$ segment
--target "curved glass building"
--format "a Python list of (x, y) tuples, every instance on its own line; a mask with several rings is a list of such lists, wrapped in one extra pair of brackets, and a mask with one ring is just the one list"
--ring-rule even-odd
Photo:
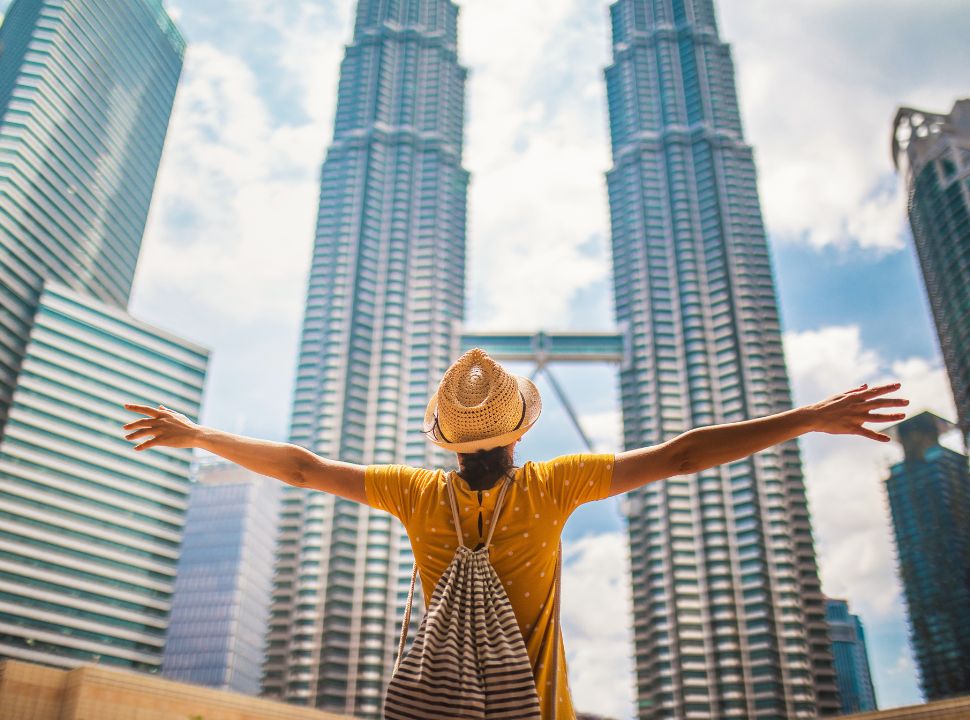
[(45, 281), (0, 446), (0, 656), (69, 668), (88, 662), (153, 673), (161, 664), (182, 538), (192, 457), (191, 449), (159, 448), (135, 452), (120, 426), (136, 417), (121, 406), (126, 402), (154, 405), (162, 403), (193, 418), (198, 415), (209, 351), (53, 281)]
[(147, 453), (134, 453), (120, 426), (133, 418), (121, 403), (164, 404), (193, 418), (199, 413), (208, 350), (129, 316), (126, 308), (186, 43), (158, 0), (13, 0), (0, 27), (0, 656), (66, 667), (92, 662), (154, 673), (161, 662), (184, 519), (191, 451), (156, 448)]
[(126, 308), (186, 43), (158, 0), (13, 0), (0, 27), (0, 309), (0, 434), (8, 413), (16, 375), (44, 278), (55, 280), (84, 295), (120, 308)]

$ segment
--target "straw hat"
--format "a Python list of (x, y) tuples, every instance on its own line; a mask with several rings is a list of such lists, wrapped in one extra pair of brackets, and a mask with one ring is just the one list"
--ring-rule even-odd
[(424, 433), (436, 445), (458, 453), (468, 453), (507, 445), (519, 439), (536, 421), (541, 411), (541, 399), (537, 388), (529, 379), (509, 373), (481, 349), (475, 348), (468, 351), (447, 369), (436, 392), (431, 398), (427, 407), (424, 422)]

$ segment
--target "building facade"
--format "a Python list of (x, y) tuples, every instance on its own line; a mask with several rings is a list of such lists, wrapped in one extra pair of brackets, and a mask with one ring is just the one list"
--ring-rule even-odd
[(956, 405), (959, 424), (966, 442), (970, 446), (970, 98), (957, 101), (948, 115), (907, 108), (899, 108), (893, 127), (893, 159), (908, 189), (908, 212), (914, 243), (931, 309), (944, 362)]
[(897, 550), (898, 568), (906, 601), (910, 637), (918, 665), (921, 689), (926, 700), (936, 700), (970, 694), (970, 520), (970, 471), (967, 457), (940, 444), (939, 436), (953, 425), (928, 412), (923, 412), (897, 424), (889, 430), (903, 446), (905, 460), (892, 466), (886, 484)]
[(280, 499), (283, 485), (276, 479), (264, 477), (232, 463), (218, 461), (199, 466), (189, 493), (184, 536), (178, 561), (174, 593), (161, 673), (169, 678), (252, 695), (259, 695), (270, 600)]
[(183, 39), (158, 0), (12, 0), (0, 27), (0, 568), (0, 655), (63, 667), (93, 662), (154, 673), (160, 665), (184, 516), (191, 456), (187, 449), (161, 449), (136, 454), (120, 427), (133, 416), (121, 406), (126, 402), (168, 406), (193, 418), (199, 414), (208, 350), (129, 316), (126, 308), (185, 47)]
[[(610, 202), (616, 318), (631, 334), (632, 359), (620, 374), (624, 443), (626, 449), (663, 442), (693, 427), (757, 417), (791, 408), (774, 282), (759, 201), (752, 150), (744, 141), (729, 47), (719, 39), (713, 0), (620, 0), (611, 5), (613, 63), (606, 69), (613, 166), (606, 175)], [(631, 551), (637, 711), (640, 718), (810, 718), (837, 713), (840, 708), (798, 447), (790, 442), (730, 464), (652, 484), (628, 494), (625, 507)]]
[(33, 322), (0, 449), (0, 656), (68, 668), (90, 662), (154, 673), (161, 663), (189, 485), (190, 449), (153, 448), (150, 454), (135, 452), (120, 427), (132, 417), (122, 403), (163, 404), (193, 417), (198, 415), (208, 351), (131, 317), (122, 310), (47, 280)]
[(0, 28), (0, 228), (0, 436), (7, 416), (17, 375), (44, 279), (50, 278), (85, 295), (119, 308), (126, 308), (186, 43), (158, 0), (12, 0)]
[(870, 670), (864, 631), (860, 617), (849, 612), (848, 604), (845, 600), (829, 598), (826, 601), (826, 616), (829, 626), (836, 672), (843, 714), (878, 710)]
[[(421, 435), (425, 405), (457, 346), (456, 327), (463, 315), (467, 172), (461, 167), (465, 70), (457, 61), (457, 6), (448, 0), (412, 0), (392, 3), (359, 0), (353, 37), (341, 65), (333, 139), (322, 168), (318, 221), (307, 292), (289, 440), (325, 456), (358, 463), (402, 462), (437, 467), (449, 461)], [(396, 656), (398, 632), (409, 584), (412, 556), (404, 528), (390, 515), (332, 495), (287, 487), (284, 493), (271, 622), (263, 686), (264, 695), (364, 718), (379, 717), (384, 687)]]

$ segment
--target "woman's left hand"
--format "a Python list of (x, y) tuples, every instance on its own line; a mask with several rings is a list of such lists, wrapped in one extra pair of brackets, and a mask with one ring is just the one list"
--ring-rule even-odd
[(176, 448), (190, 448), (195, 447), (203, 428), (190, 420), (187, 416), (161, 405), (156, 408), (137, 404), (125, 403), (124, 408), (149, 416), (135, 420), (123, 425), (124, 430), (135, 430), (124, 437), (128, 440), (135, 440), (151, 436), (132, 448), (137, 451), (157, 446), (164, 446)]
[(902, 407), (910, 404), (908, 399), (893, 397), (879, 397), (901, 388), (901, 383), (894, 383), (871, 388), (864, 384), (859, 388), (835, 395), (809, 406), (812, 413), (814, 430), (831, 434), (854, 434), (885, 442), (891, 440), (889, 436), (866, 428), (863, 424), (869, 422), (882, 423), (898, 421), (906, 417), (905, 413), (885, 413), (873, 412), (878, 409), (893, 407)]

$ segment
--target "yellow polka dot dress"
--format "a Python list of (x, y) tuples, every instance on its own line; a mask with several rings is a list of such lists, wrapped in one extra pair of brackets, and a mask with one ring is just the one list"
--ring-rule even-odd
[[(528, 462), (516, 471), (499, 513), (492, 541), (490, 562), (503, 582), (525, 642), (540, 700), (543, 718), (551, 717), (551, 701), (559, 701), (557, 720), (572, 720), (575, 715), (570, 696), (562, 635), (555, 626), (554, 613), (556, 556), (564, 523), (580, 504), (609, 496), (614, 454), (574, 454), (543, 462)], [(434, 587), (453, 558), (458, 541), (448, 501), (446, 482), (453, 482), (465, 544), (474, 549), (480, 543), (484, 544), (501, 483), (486, 491), (474, 491), (456, 474), (399, 465), (369, 465), (365, 471), (365, 488), (368, 504), (395, 515), (405, 526), (413, 548), (427, 607)], [(559, 644), (559, 672), (557, 693), (551, 693), (554, 642)]]

